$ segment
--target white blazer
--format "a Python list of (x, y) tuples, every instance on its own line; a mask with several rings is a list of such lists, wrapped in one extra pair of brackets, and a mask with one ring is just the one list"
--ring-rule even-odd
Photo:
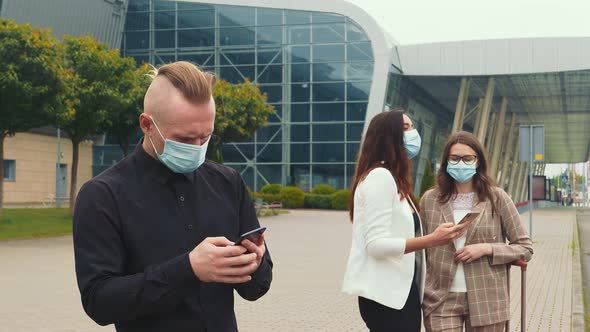
[[(396, 184), (392, 175), (386, 168), (378, 167), (369, 172), (365, 179), (357, 186), (354, 196), (354, 215), (352, 227), (352, 244), (343, 283), (342, 291), (351, 295), (362, 296), (394, 309), (402, 309), (408, 297), (413, 280), (413, 274), (415, 262), (415, 252), (404, 254), (407, 239), (415, 237), (414, 222), (410, 206), (411, 200), (400, 200)], [(385, 257), (369, 254), (367, 247), (370, 243), (379, 239), (388, 239), (391, 249)], [(424, 250), (420, 250), (422, 264), (419, 288), (420, 302), (423, 298), (426, 272)], [(420, 234), (422, 237), (422, 228), (420, 224)]]

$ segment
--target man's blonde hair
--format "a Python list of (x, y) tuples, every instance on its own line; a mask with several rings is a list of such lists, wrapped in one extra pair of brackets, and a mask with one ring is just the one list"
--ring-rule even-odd
[(203, 71), (193, 64), (185, 61), (180, 61), (168, 64), (167, 64), (160, 67), (154, 71), (154, 77), (164, 76), (176, 89), (180, 91), (185, 98), (192, 103), (202, 103), (209, 102), (212, 95), (213, 89), (216, 79), (213, 73)]

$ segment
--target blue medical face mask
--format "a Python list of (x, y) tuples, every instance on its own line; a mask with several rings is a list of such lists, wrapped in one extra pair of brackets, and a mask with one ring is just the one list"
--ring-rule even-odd
[(447, 173), (455, 180), (460, 183), (465, 183), (472, 179), (475, 174), (477, 173), (476, 168), (476, 163), (469, 165), (465, 164), (462, 160), (455, 164), (448, 163), (447, 168)]
[(404, 148), (405, 148), (409, 158), (411, 159), (417, 156), (419, 153), (421, 146), (421, 138), (417, 130), (415, 129), (411, 129), (413, 130), (405, 131), (404, 134)]
[(148, 137), (157, 155), (158, 159), (172, 171), (176, 173), (191, 173), (204, 163), (206, 155), (209, 139), (200, 146), (173, 141), (165, 138), (162, 134), (157, 125), (152, 117), (150, 117), (160, 135), (165, 142), (164, 150), (160, 155), (156, 149), (151, 137)]

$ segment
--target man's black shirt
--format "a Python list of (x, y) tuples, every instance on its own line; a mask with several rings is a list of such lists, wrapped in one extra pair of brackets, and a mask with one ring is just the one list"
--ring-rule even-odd
[(115, 324), (118, 332), (137, 331), (212, 331), (216, 332), (237, 331), (234, 309), (234, 289), (246, 300), (256, 300), (268, 291), (272, 278), (272, 262), (267, 251), (259, 268), (248, 283), (236, 285), (200, 282), (194, 274), (187, 254), (207, 237), (223, 236), (236, 242), (241, 234), (260, 226), (245, 184), (237, 171), (208, 160), (194, 172), (187, 174), (174, 173), (144, 151), (140, 143), (130, 156), (84, 185), (78, 195), (74, 216), (74, 242), (76, 271), (84, 309), (90, 317), (100, 325)]

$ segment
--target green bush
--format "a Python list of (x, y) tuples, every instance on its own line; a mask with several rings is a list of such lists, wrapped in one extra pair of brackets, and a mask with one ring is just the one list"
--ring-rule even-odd
[(250, 198), (253, 202), (256, 198), (256, 194), (250, 189), (251, 188), (247, 186), (247, 190)]
[(303, 191), (299, 188), (295, 187), (286, 187), (281, 190), (280, 194), (281, 198), (281, 202), (284, 208), (299, 208), (303, 207), (304, 203), (305, 195)]
[(349, 200), (351, 192), (350, 190), (340, 190), (330, 196), (332, 197), (331, 205), (332, 209), (339, 210), (348, 210), (349, 208)]
[(304, 207), (308, 208), (317, 209), (331, 209), (332, 196), (330, 195), (322, 195), (306, 194), (305, 197)]
[(260, 190), (260, 193), (263, 194), (273, 194), (277, 195), (281, 193), (282, 187), (280, 184), (266, 184), (268, 185), (264, 185)]
[(318, 195), (330, 195), (335, 193), (336, 191), (336, 189), (328, 185), (318, 185), (311, 190), (311, 194)]

